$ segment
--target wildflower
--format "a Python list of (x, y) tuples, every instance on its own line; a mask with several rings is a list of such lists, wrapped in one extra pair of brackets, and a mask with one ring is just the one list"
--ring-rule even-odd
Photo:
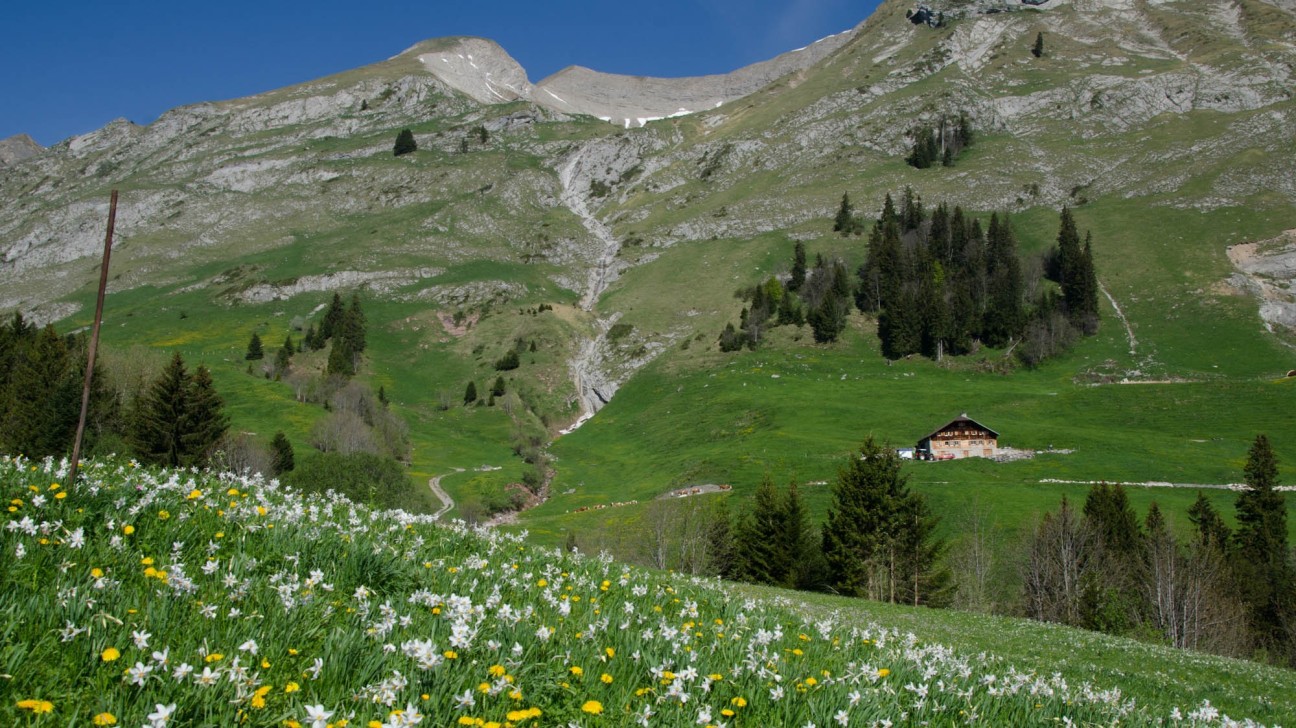
[(163, 728), (169, 720), (170, 716), (176, 709), (176, 704), (174, 703), (169, 705), (155, 704), (155, 711), (146, 717), (151, 723), (150, 728)]
[(17, 701), (17, 707), (24, 710), (28, 710), (37, 715), (52, 712), (54, 706), (50, 701), (42, 700), (29, 699)]
[(135, 665), (126, 671), (127, 683), (143, 686), (148, 676), (155, 669), (150, 665), (145, 665), (141, 662), (137, 661)]
[(610, 674), (604, 673), (600, 676), (601, 683), (602, 682), (605, 684), (610, 684), (615, 680)]
[(747, 700), (740, 696), (731, 699), (731, 704), (739, 708), (745, 707), (747, 704)]
[(294, 682), (289, 682), (284, 689), (285, 693), (290, 693), (299, 691), (300, 687), (298, 683)]
[(198, 489), (194, 489), (187, 495), (187, 500), (194, 500), (201, 499), (203, 496), (202, 492)]
[(599, 701), (593, 700), (589, 700), (584, 703), (581, 708), (582, 711), (593, 715), (600, 715), (604, 710), (603, 706)]
[(242, 651), (248, 652), (251, 654), (256, 655), (258, 651), (258, 645), (254, 639), (250, 639), (244, 643), (238, 648)]
[(615, 649), (611, 647), (607, 647), (605, 650), (606, 657), (610, 659), (615, 656)]
[(219, 653), (210, 653), (204, 658), (206, 663), (210, 663), (217, 662), (223, 659), (223, 654)]
[(130, 524), (123, 525), (123, 533), (128, 536), (134, 534), (135, 530), (134, 526)]
[(579, 666), (570, 666), (569, 670), (571, 674), (577, 677), (581, 677), (583, 674), (583, 669)]
[(98, 726), (109, 726), (117, 724), (117, 718), (111, 713), (107, 712), (103, 712), (93, 716), (92, 721), (93, 725)]
[(199, 685), (206, 686), (210, 686), (216, 684), (219, 678), (219, 673), (212, 670), (211, 666), (206, 666), (201, 674), (197, 675), (194, 679)]
[(101, 659), (105, 662), (111, 662), (119, 659), (121, 652), (114, 647), (108, 647), (101, 652)]
[(890, 670), (886, 668), (882, 668), (877, 671), (878, 676), (882, 679), (890, 675)]
[(328, 719), (333, 715), (333, 712), (325, 710), (322, 704), (304, 706), (307, 714), (307, 718), (311, 721), (311, 728), (326, 728)]
[(183, 663), (174, 669), (173, 675), (173, 679), (178, 682), (181, 682), (187, 678), (195, 669), (187, 663)]
[(148, 641), (152, 635), (146, 631), (140, 630), (134, 630), (132, 633), (132, 638), (137, 649), (143, 650), (148, 648)]

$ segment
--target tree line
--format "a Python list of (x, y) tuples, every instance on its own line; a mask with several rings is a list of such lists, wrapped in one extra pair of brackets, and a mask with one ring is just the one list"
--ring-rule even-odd
[(728, 323), (717, 341), (722, 352), (757, 347), (770, 327), (810, 324), (816, 343), (834, 342), (844, 329), (852, 301), (860, 311), (876, 317), (882, 354), (891, 360), (917, 354), (935, 359), (972, 353), (982, 345), (1008, 349), (1027, 367), (1067, 350), (1079, 337), (1097, 332), (1099, 288), (1094, 265), (1092, 235), (1086, 233), (1083, 244), (1071, 209), (1061, 209), (1056, 245), (1037, 258), (1022, 259), (1009, 216), (992, 212), (987, 227), (960, 207), (940, 203), (930, 214), (912, 189), (906, 188), (899, 206), (886, 194), (879, 217), (867, 224), (844, 193), (832, 229), (844, 236), (869, 234), (865, 259), (852, 278), (841, 260), (826, 261), (821, 254), (807, 271), (805, 244), (796, 242), (790, 271), (736, 292), (744, 302), (738, 325)]
[(1029, 617), (1123, 635), (1154, 635), (1171, 646), (1256, 658), (1296, 667), (1296, 571), (1287, 538), (1286, 505), (1278, 484), (1277, 461), (1267, 437), (1259, 435), (1250, 449), (1244, 472), (1247, 487), (1235, 498), (1236, 531), (1232, 530), (1209, 500), (1201, 493), (1186, 515), (1193, 533), (1186, 541), (1175, 535), (1171, 521), (1153, 502), (1141, 524), (1120, 484), (1094, 486), (1079, 513), (1064, 498), (1057, 512), (1046, 514), (1032, 533), (1021, 569), (1024, 610)]
[[(1081, 248), (1073, 216), (1067, 207), (1061, 211), (1057, 246), (1033, 267), (1021, 259), (1009, 216), (992, 213), (985, 231), (979, 220), (941, 202), (929, 216), (917, 196), (907, 187), (898, 211), (888, 194), (880, 214), (871, 227), (867, 257), (858, 272), (857, 308), (876, 315), (883, 354), (891, 359), (918, 353), (939, 360), (946, 355), (971, 353), (982, 343), (995, 347), (1013, 347), (1022, 362), (1030, 367), (1066, 349), (1079, 335), (1095, 333), (1098, 323), (1097, 284), (1092, 255), (1092, 238)], [(1042, 285), (1043, 278), (1052, 278), (1059, 286)]]

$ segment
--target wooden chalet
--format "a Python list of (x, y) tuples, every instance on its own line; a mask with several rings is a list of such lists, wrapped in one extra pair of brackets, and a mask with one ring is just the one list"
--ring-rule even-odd
[(999, 433), (979, 423), (963, 413), (918, 441), (916, 449), (918, 456), (923, 459), (936, 460), (945, 460), (972, 457), (983, 457), (992, 458), (997, 454)]

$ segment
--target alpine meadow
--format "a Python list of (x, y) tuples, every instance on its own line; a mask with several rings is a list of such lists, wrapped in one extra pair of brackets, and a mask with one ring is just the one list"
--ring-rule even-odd
[[(377, 64), (249, 97), (174, 108), (146, 126), (122, 120), (43, 149), (25, 135), (0, 142), (0, 341), (0, 723), (7, 725), (524, 726), (1279, 725), (1296, 723), (1296, 365), (1296, 10), (1291, 0), (887, 0), (854, 28), (729, 74), (688, 78), (624, 76), (573, 66), (537, 82), (496, 42), (471, 36), (427, 40)], [(94, 328), (110, 194), (116, 214), (101, 329)]]

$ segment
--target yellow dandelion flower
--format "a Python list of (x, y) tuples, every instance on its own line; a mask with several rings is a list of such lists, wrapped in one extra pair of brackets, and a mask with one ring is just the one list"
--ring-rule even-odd
[(459, 725), (466, 726), (471, 726), (475, 725), (475, 719), (469, 716), (461, 716), (457, 722)]
[(286, 693), (290, 693), (299, 691), (300, 687), (298, 683), (294, 682), (290, 682), (285, 686), (284, 690)]
[(210, 663), (217, 662), (223, 659), (223, 654), (219, 653), (210, 653), (204, 658), (206, 663)]
[(119, 650), (114, 647), (108, 647), (101, 652), (101, 659), (105, 662), (111, 662), (119, 659), (121, 654)]
[(128, 536), (134, 534), (135, 530), (134, 526), (130, 524), (123, 525), (123, 533)]
[(579, 666), (572, 666), (568, 669), (573, 675), (579, 677), (583, 675), (583, 669)]
[(501, 677), (506, 674), (506, 669), (501, 665), (495, 664), (490, 667), (488, 671), (492, 677)]
[(548, 584), (547, 580), (543, 578), (542, 578), (537, 581), (537, 586), (543, 588), (547, 586)]
[(62, 491), (55, 494), (54, 498), (57, 500), (61, 500), (67, 498), (67, 493)]
[(107, 726), (116, 725), (118, 721), (114, 715), (108, 712), (103, 712), (93, 716), (92, 721), (93, 725), (98, 726)]
[(268, 659), (263, 658), (260, 664), (262, 669), (268, 669), (272, 666)]
[(301, 724), (297, 721), (292, 719), (285, 719), (282, 724), (286, 728), (301, 728)]
[(877, 673), (880, 678), (888, 677), (891, 671), (886, 668), (880, 668)]
[(91, 569), (90, 573), (92, 578), (99, 579), (103, 577), (104, 573), (102, 569), (96, 567)]
[(603, 706), (599, 701), (589, 700), (584, 703), (581, 708), (582, 712), (594, 715), (600, 715), (604, 710)]
[(736, 712), (729, 708), (725, 708), (720, 711), (723, 716), (731, 718), (735, 716)]
[(170, 513), (166, 510), (160, 510), (157, 515), (159, 520), (166, 520), (170, 518)]
[(604, 673), (600, 676), (601, 683), (602, 682), (605, 684), (610, 684), (615, 680), (610, 674)]
[(447, 650), (443, 652), (444, 659), (457, 659), (458, 656), (456, 652), (452, 650)]
[(17, 707), (21, 709), (28, 710), (37, 715), (52, 712), (53, 708), (53, 704), (49, 701), (43, 700), (28, 699), (17, 701)]
[(484, 694), (490, 692), (490, 685), (486, 682), (481, 682), (477, 688), (479, 692)]
[(611, 647), (606, 647), (604, 651), (607, 658), (611, 658), (615, 657), (615, 649)]
[(740, 696), (731, 699), (731, 704), (739, 708), (746, 707), (747, 703), (746, 699)]
[(204, 496), (200, 489), (193, 489), (187, 496), (187, 500), (195, 500), (200, 499)]
[(805, 683), (808, 687), (812, 687), (816, 685), (818, 681), (812, 676), (806, 678)]

